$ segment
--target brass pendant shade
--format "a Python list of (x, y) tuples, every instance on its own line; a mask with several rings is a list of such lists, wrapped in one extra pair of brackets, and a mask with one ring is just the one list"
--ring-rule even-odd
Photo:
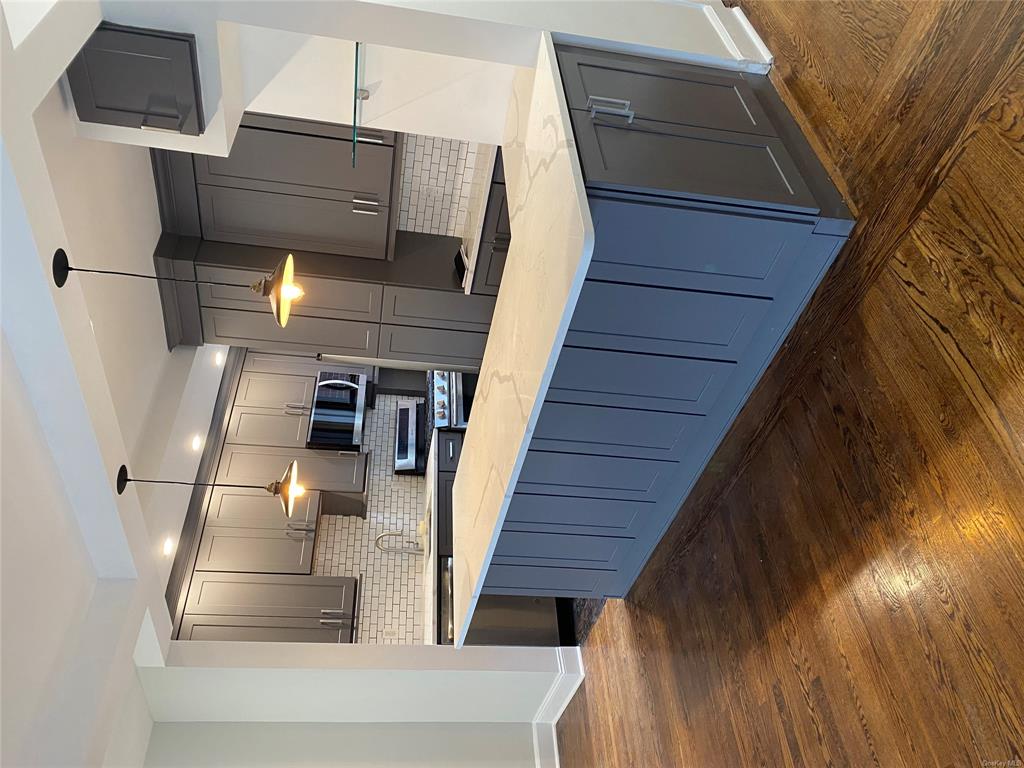
[(272, 274), (265, 277), (251, 286), (253, 291), (269, 299), (275, 320), (280, 327), (285, 328), (290, 317), (291, 303), (300, 299), (304, 294), (301, 286), (294, 281), (294, 259), (292, 254), (288, 254), (285, 258), (280, 261)]
[(298, 460), (293, 460), (288, 465), (281, 479), (267, 485), (266, 490), (273, 495), (279, 498), (285, 515), (289, 518), (293, 516), (295, 501), (305, 494), (305, 489), (299, 484), (298, 473)]

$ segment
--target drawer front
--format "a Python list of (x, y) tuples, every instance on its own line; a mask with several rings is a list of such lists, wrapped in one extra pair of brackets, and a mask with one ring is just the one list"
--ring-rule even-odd
[(474, 271), (472, 290), (474, 294), (482, 294), (496, 296), (499, 290), (508, 253), (509, 245), (505, 243), (494, 243), (482, 242), (479, 247), (479, 251)]
[(665, 61), (634, 59), (604, 52), (563, 49), (557, 53), (570, 108), (589, 110), (593, 100), (602, 97), (628, 100), (637, 118), (715, 129), (775, 136), (776, 132), (743, 74)]
[(203, 308), (201, 314), (205, 343), (219, 343), (266, 350), (323, 352), (362, 357), (375, 357), (378, 344), (379, 328), (377, 324), (324, 318), (292, 317), (286, 329), (278, 327), (269, 310), (257, 312), (215, 308)]
[[(333, 318), (371, 322), (380, 322), (383, 286), (379, 284), (339, 280), (300, 275), (295, 279), (303, 287), (304, 297), (292, 305), (291, 315)], [(240, 288), (212, 285), (198, 285), (201, 306), (259, 311), (268, 308), (268, 299), (258, 295), (245, 286)], [(265, 273), (254, 270), (239, 270), (200, 264), (196, 266), (197, 279), (238, 284), (247, 286), (264, 277)]]
[(593, 117), (586, 111), (572, 110), (571, 118), (588, 187), (622, 191), (639, 191), (717, 202), (736, 202), (779, 210), (816, 214), (820, 209), (781, 140), (777, 138), (636, 120), (631, 125), (622, 118)]
[(461, 292), (399, 287), (387, 285), (384, 289), (382, 322), (397, 325), (409, 325), (421, 328), (433, 328), (483, 332), (488, 333), (496, 299), (487, 296), (467, 295)]
[(329, 365), (316, 359), (315, 355), (310, 353), (302, 354), (282, 354), (248, 351), (243, 366), (243, 372), (268, 373), (278, 373), (292, 375), (304, 375), (314, 377), (321, 371), (362, 374), (373, 380), (373, 366), (347, 365)]
[(502, 530), (499, 536), (491, 564), (506, 565), (528, 565), (609, 570), (616, 570), (634, 544), (634, 539), (561, 533), (533, 532)]
[(383, 205), (389, 204), (393, 150), (390, 146), (359, 143), (357, 168), (352, 168), (352, 142), (347, 140), (243, 126), (238, 130), (228, 158), (196, 155), (196, 173), (198, 183), (228, 187), (243, 188), (322, 198), (343, 198), (340, 192), (354, 193), (373, 196)]
[(438, 431), (438, 471), (455, 473), (459, 462), (463, 441), (463, 436), (462, 432), (444, 431)]
[[(249, 128), (259, 128), (350, 141), (352, 136), (352, 127), (349, 125), (325, 122), (251, 112), (247, 112), (242, 115), (241, 126)], [(359, 143), (380, 144), (394, 147), (396, 136), (395, 132), (367, 127), (360, 125), (358, 133)]]
[(245, 616), (195, 615), (185, 613), (177, 639), (184, 640), (215, 641), (352, 643), (353, 626), (351, 621), (346, 620), (326, 625), (315, 618), (267, 617)]
[(317, 522), (320, 499), (317, 491), (309, 491), (295, 502), (293, 516), (289, 519), (284, 516), (279, 499), (260, 489), (229, 488), (215, 487), (212, 492), (205, 523), (210, 526), (244, 528), (261, 528), (277, 530), (286, 530), (291, 522), (293, 526), (300, 523), (314, 528)]
[(240, 377), (233, 404), (236, 408), (243, 407), (262, 409), (273, 409), (281, 413), (286, 407), (295, 410), (309, 409), (312, 405), (316, 383), (315, 376), (288, 375), (244, 371)]
[(697, 414), (705, 415), (717, 399), (727, 379), (736, 367), (733, 363), (685, 358), (667, 357), (571, 347), (563, 347), (553, 375), (547, 398), (558, 401)]
[(427, 363), (438, 368), (450, 367), (475, 369), (479, 367), (487, 341), (487, 334), (481, 333), (402, 326), (382, 325), (380, 331), (379, 358)]
[(736, 362), (743, 353), (771, 305), (771, 300), (748, 297), (620, 284), (586, 280), (572, 318), (566, 340), (567, 345), (665, 355), (689, 356)]
[(205, 525), (200, 543), (195, 569), (199, 571), (221, 571), (254, 573), (309, 574), (311, 570), (315, 535), (314, 531), (254, 529)]
[(525, 565), (521, 566), (492, 563), (488, 569), (482, 590), (483, 594), (537, 595), (545, 596), (590, 597), (600, 597), (604, 595), (603, 585), (611, 572), (606, 570), (579, 568), (549, 567)]
[(197, 186), (203, 237), (209, 240), (382, 259), (386, 257), (389, 210), (386, 206), (365, 205), (351, 200), (334, 200), (245, 189), (235, 189), (201, 184)]
[(690, 446), (701, 441), (700, 430), (707, 417), (688, 414), (555, 402), (549, 400), (544, 403), (530, 445), (531, 449), (576, 453), (643, 458), (677, 461)]
[(679, 464), (642, 459), (557, 453), (530, 449), (527, 454), (515, 492), (582, 497), (611, 498), (647, 502), (660, 502), (663, 493), (678, 472)]
[(780, 290), (811, 237), (812, 223), (805, 219), (740, 214), (714, 206), (646, 204), (591, 197), (589, 203), (595, 229), (595, 249), (587, 277), (593, 279), (758, 296), (774, 297)]
[(356, 578), (348, 577), (237, 574), (202, 572), (195, 575), (190, 585), (185, 611), (192, 614), (238, 615), (319, 618), (327, 614), (352, 613), (356, 587)]
[(310, 419), (309, 412), (299, 409), (278, 410), (243, 407), (234, 407), (231, 413), (225, 442), (252, 445), (305, 448)]
[(574, 533), (611, 536), (622, 538), (635, 537), (656, 509), (656, 504), (649, 503), (600, 498), (587, 498), (517, 493), (512, 497), (503, 526), (503, 530), (539, 531), (558, 533)]

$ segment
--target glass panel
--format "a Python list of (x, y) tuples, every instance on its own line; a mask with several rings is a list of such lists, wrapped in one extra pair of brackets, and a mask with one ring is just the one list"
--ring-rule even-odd
[(360, 74), (360, 57), (362, 44), (356, 41), (355, 46), (353, 90), (352, 144), (352, 167), (356, 169), (357, 163), (358, 129), (359, 113), (361, 97)]

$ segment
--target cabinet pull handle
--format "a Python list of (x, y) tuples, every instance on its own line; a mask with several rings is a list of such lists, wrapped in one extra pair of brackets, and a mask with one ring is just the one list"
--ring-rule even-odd
[(345, 619), (349, 619), (353, 617), (343, 609), (321, 609), (320, 613), (325, 616), (336, 615), (340, 616)]
[(289, 529), (285, 531), (287, 537), (294, 540), (295, 538), (292, 534), (298, 534), (301, 540), (306, 540), (306, 535), (304, 534), (311, 532), (311, 531), (307, 529), (299, 530)]
[(586, 106), (590, 111), (590, 115), (592, 119), (599, 114), (612, 115), (626, 117), (628, 123), (632, 124), (635, 117), (635, 112), (629, 108), (631, 103), (629, 100), (591, 95), (588, 97)]
[(286, 408), (304, 409), (306, 407), (304, 403), (287, 402), (289, 403), (284, 403), (284, 407)]
[(448, 452), (448, 456), (449, 460), (453, 460), (454, 456), (454, 445), (452, 442), (448, 442), (447, 448)]
[(353, 196), (353, 204), (357, 205), (361, 205), (380, 206), (380, 201), (377, 199), (365, 199)]
[(340, 619), (320, 619), (319, 622), (322, 625), (330, 627), (340, 627), (344, 626), (344, 621)]
[(379, 215), (379, 210), (368, 210), (360, 208), (355, 204), (353, 204), (352, 213), (357, 214), (370, 215), (375, 216)]
[(302, 410), (290, 408), (286, 408), (284, 411), (286, 415), (300, 415), (298, 416), (304, 415), (304, 411)]
[(383, 144), (385, 143), (383, 138), (374, 136), (368, 136), (361, 133), (357, 138), (357, 143)]

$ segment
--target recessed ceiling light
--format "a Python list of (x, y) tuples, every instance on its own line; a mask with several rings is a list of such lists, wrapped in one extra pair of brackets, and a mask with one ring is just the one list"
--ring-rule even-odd
[(191, 447), (193, 451), (199, 451), (203, 444), (203, 439), (201, 435), (197, 434), (192, 437), (191, 443)]
[(225, 359), (225, 354), (221, 351), (217, 351), (214, 356), (214, 362), (216, 366), (220, 367), (224, 365)]
[(167, 536), (163, 542), (162, 551), (164, 556), (168, 557), (172, 555), (175, 549), (175, 541), (173, 537)]

